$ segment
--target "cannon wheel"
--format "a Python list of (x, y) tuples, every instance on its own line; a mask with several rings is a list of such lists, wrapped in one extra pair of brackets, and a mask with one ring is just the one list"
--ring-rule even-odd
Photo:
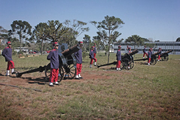
[(167, 56), (165, 56), (161, 59), (164, 61), (168, 61), (169, 57)]
[[(45, 81), (48, 82), (50, 77), (50, 72), (51, 72), (50, 68), (50, 64), (48, 64), (45, 69)], [(64, 72), (61, 66), (59, 69), (58, 81), (61, 82), (61, 81), (64, 77)]]
[(153, 58), (155, 59), (151, 59), (151, 65), (155, 65), (157, 62), (157, 58)]
[[(65, 72), (64, 75), (64, 79), (73, 79), (75, 77), (76, 73), (76, 66), (75, 68), (74, 64), (72, 64), (68, 65), (68, 66), (70, 70), (70, 72), (68, 73)], [(64, 68), (63, 70), (65, 71)]]
[(131, 60), (129, 64), (130, 64), (130, 68), (131, 70), (134, 66), (134, 61)]

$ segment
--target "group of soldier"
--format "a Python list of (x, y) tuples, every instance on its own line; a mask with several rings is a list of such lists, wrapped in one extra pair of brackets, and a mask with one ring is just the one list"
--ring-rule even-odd
[[(49, 81), (49, 86), (59, 85), (58, 81), (59, 69), (59, 63), (58, 48), (59, 44), (57, 42), (53, 42), (53, 51), (52, 49), (47, 57), (48, 60), (50, 60), (50, 67), (51, 69)], [(11, 69), (12, 74), (15, 74), (14, 67), (15, 69), (14, 63), (12, 59), (12, 52), (11, 43), (9, 40), (7, 43), (7, 47), (3, 50), (2, 55), (6, 58), (4, 59), (8, 62), (7, 67), (6, 76), (9, 76), (10, 70)], [(79, 40), (78, 45), (80, 48), (76, 53), (75, 51), (74, 55), (76, 59), (77, 63), (76, 64), (76, 74), (75, 79), (83, 79), (80, 74), (81, 74), (82, 66), (82, 52), (83, 42)], [(97, 63), (96, 52), (97, 54), (96, 46), (95, 42), (93, 47), (92, 45), (90, 52), (89, 51), (90, 64), (90, 68), (92, 68), (92, 65), (94, 61), (94, 63), (95, 67)], [(121, 70), (120, 65), (121, 67), (121, 46), (118, 46), (118, 49), (116, 55), (117, 62), (116, 66), (116, 70), (119, 71)], [(144, 46), (143, 53), (143, 59), (145, 56), (148, 57), (148, 65), (150, 65), (151, 58), (152, 52), (152, 48), (149, 49), (148, 54), (146, 51), (146, 46)], [(158, 52), (160, 52), (158, 56), (158, 61), (161, 59), (160, 56), (162, 50), (160, 47)], [(130, 53), (131, 53), (131, 47), (127, 46), (127, 52)]]

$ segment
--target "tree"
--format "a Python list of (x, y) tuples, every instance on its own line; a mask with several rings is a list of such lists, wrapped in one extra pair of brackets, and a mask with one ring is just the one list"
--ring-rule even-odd
[(20, 50), (21, 52), (22, 41), (23, 39), (28, 40), (30, 38), (31, 32), (31, 28), (32, 28), (30, 24), (28, 22), (19, 20), (20, 21), (15, 20), (17, 21), (13, 21), (13, 23), (11, 25), (12, 30), (9, 31), (11, 36), (13, 34), (18, 34), (19, 35), (20, 45)]
[(180, 42), (180, 38), (179, 36), (176, 40), (176, 42)]
[(90, 50), (91, 40), (90, 36), (85, 34), (86, 35), (82, 38), (85, 39), (83, 41), (83, 45), (86, 51), (87, 49), (89, 51)]
[(7, 39), (8, 37), (8, 31), (1, 26), (0, 27), (0, 39)]
[(41, 48), (40, 46), (41, 55), (43, 51), (43, 43), (44, 41), (48, 41), (49, 39), (48, 40), (48, 35), (49, 29), (48, 31), (49, 25), (48, 27), (47, 23), (40, 23), (36, 26), (35, 27), (35, 28), (33, 32), (33, 40), (34, 38), (41, 43)]
[(125, 40), (126, 43), (130, 42), (128, 43), (134, 43), (134, 48), (136, 44), (138, 47), (140, 45), (144, 45), (144, 39), (137, 35), (133, 35), (129, 37)]
[(70, 34), (69, 34), (71, 38), (71, 42), (69, 42), (69, 43), (70, 46), (74, 45), (78, 36), (80, 35), (84, 32), (89, 31), (89, 27), (83, 27), (88, 24), (87, 23), (82, 21), (77, 20), (73, 20), (73, 22), (69, 21), (71, 20), (66, 20), (64, 23), (66, 27), (70, 29), (70, 33), (69, 31)]
[(55, 20), (50, 20), (52, 21), (49, 20), (47, 24), (48, 24), (48, 38), (52, 40), (52, 42), (57, 42), (58, 41), (59, 43), (64, 34), (68, 32), (69, 29), (65, 28), (67, 27), (64, 27), (62, 23), (61, 23), (57, 20), (53, 21)]
[(103, 22), (99, 22), (91, 21), (91, 23), (95, 25), (99, 31), (98, 34), (99, 36), (103, 37), (103, 41), (104, 39), (106, 44), (107, 43), (105, 46), (107, 45), (108, 61), (109, 64), (109, 59), (110, 53), (109, 51), (112, 44), (117, 41), (116, 39), (122, 34), (117, 31), (114, 31), (119, 28), (120, 28), (123, 23), (124, 25), (124, 22), (119, 18), (113, 17), (115, 16), (110, 17), (107, 15), (106, 17), (105, 15), (105, 20), (101, 21)]

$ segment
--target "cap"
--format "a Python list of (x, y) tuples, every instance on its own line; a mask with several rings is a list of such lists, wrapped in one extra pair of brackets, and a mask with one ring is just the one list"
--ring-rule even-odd
[(54, 42), (53, 45), (54, 46), (58, 46), (59, 45), (58, 42)]
[(118, 47), (119, 48), (121, 48), (120, 44)]
[(11, 42), (9, 41), (6, 43), (9, 45), (11, 45)]
[(80, 41), (77, 43), (82, 44), (83, 44), (83, 41)]

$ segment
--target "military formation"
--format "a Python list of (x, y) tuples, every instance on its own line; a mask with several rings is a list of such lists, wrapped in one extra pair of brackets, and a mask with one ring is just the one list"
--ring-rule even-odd
[[(49, 82), (49, 86), (59, 85), (59, 82), (63, 79), (74, 79), (72, 78), (79, 79), (84, 79), (81, 75), (82, 67), (82, 52), (83, 42), (79, 40), (78, 44), (69, 49), (67, 49), (66, 43), (64, 46), (66, 49), (62, 50), (62, 47), (57, 43), (59, 42), (53, 42), (53, 48), (50, 52), (47, 57), (47, 60), (50, 60), (50, 63), (46, 66), (42, 67), (40, 66), (39, 68), (32, 70), (20, 73), (14, 71), (15, 66), (13, 61), (12, 58), (12, 52), (11, 43), (9, 40), (7, 43), (7, 47), (3, 50), (2, 54), (7, 62), (7, 67), (6, 76), (10, 76), (10, 69), (12, 74), (16, 74), (17, 77), (20, 77), (22, 74), (36, 72), (38, 71), (41, 72), (45, 71), (46, 78)], [(117, 71), (121, 71), (121, 69), (132, 69), (134, 66), (134, 61), (143, 61), (147, 60), (147, 65), (156, 64), (157, 61), (164, 60), (168, 60), (168, 53), (172, 52), (172, 50), (167, 52), (163, 53), (161, 48), (159, 48), (158, 52), (153, 54), (152, 52), (152, 48), (150, 48), (147, 53), (146, 50), (146, 46), (144, 46), (143, 53), (143, 59), (138, 59), (134, 60), (133, 57), (134, 54), (138, 53), (138, 50), (131, 51), (131, 47), (127, 46), (126, 50), (127, 52), (123, 55), (121, 55), (121, 46), (118, 46), (118, 49), (116, 55), (116, 60), (118, 60), (111, 63), (101, 65), (97, 65), (97, 61), (96, 54), (97, 52), (96, 45), (94, 42), (94, 46), (92, 46), (90, 51), (89, 54), (90, 62), (90, 66), (89, 66), (91, 69), (94, 62), (94, 66), (100, 67), (114, 64)], [(74, 72), (73, 72), (72, 68), (75, 68)], [(157, 59), (156, 55), (158, 55)], [(74, 65), (73, 66), (73, 67), (70, 66)]]

